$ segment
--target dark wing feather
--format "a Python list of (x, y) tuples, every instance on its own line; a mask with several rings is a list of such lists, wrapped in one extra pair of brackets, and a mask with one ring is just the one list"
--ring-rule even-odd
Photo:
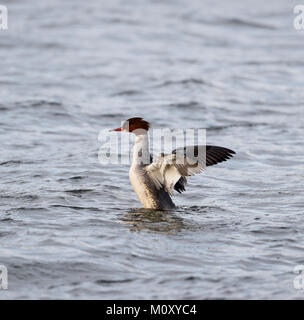
[(187, 179), (185, 177), (181, 176), (180, 178), (174, 186), (174, 188), (177, 192), (181, 193), (185, 191), (185, 186), (187, 183)]
[(206, 166), (209, 166), (214, 165), (227, 160), (231, 158), (235, 153), (234, 151), (227, 148), (217, 146), (213, 146), (207, 145), (206, 148)]

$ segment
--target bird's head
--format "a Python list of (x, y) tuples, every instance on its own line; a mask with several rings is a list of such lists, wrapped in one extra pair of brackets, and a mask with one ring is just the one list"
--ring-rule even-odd
[(115, 129), (109, 130), (112, 131), (117, 131), (133, 133), (136, 135), (139, 135), (146, 134), (150, 127), (150, 123), (144, 120), (140, 117), (133, 117), (135, 118), (131, 118), (123, 122), (122, 123), (121, 127), (119, 127)]

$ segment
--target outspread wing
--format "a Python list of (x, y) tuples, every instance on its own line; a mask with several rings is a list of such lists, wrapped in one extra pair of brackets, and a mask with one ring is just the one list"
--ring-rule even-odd
[(185, 177), (194, 175), (202, 172), (206, 166), (210, 166), (225, 161), (233, 156), (235, 152), (226, 148), (215, 146), (188, 146), (190, 147), (180, 148), (173, 150), (172, 154), (161, 154), (149, 165), (144, 168), (154, 183), (157, 189), (164, 188), (171, 196), (173, 193), (173, 188), (180, 193), (184, 191), (187, 180)]

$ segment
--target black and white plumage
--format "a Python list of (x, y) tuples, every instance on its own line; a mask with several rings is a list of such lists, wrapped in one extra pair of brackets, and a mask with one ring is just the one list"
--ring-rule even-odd
[[(184, 192), (187, 181), (187, 177), (203, 172), (207, 166), (211, 166), (229, 159), (236, 153), (229, 149), (217, 146), (204, 145), (192, 146), (187, 146), (183, 148), (178, 148), (174, 150), (169, 154), (161, 154), (154, 159), (150, 156), (149, 149), (149, 140), (148, 135), (149, 123), (141, 118), (132, 118), (125, 121), (121, 128), (114, 129), (114, 131), (122, 131), (135, 133), (136, 137), (133, 152), (133, 161), (129, 173), (131, 183), (140, 201), (145, 208), (162, 210), (169, 209), (173, 209), (175, 206), (171, 198), (174, 190), (180, 193)], [(145, 157), (146, 161), (142, 161)]]
[(173, 195), (173, 188), (180, 193), (185, 191), (185, 186), (187, 183), (187, 177), (203, 172), (207, 166), (210, 166), (227, 160), (231, 158), (235, 152), (229, 149), (221, 147), (208, 145), (206, 146), (199, 145), (195, 146), (189, 146), (173, 150), (171, 154), (166, 155), (162, 154), (155, 159), (151, 164), (145, 167), (146, 171), (155, 184), (157, 188), (163, 188), (171, 195)]

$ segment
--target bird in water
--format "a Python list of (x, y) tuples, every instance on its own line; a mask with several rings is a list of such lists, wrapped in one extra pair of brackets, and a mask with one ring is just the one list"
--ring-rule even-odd
[(149, 150), (149, 141), (148, 132), (150, 127), (150, 123), (139, 117), (134, 117), (123, 122), (121, 127), (109, 131), (118, 131), (131, 133), (135, 134), (135, 142), (133, 150), (133, 157), (132, 164), (129, 171), (129, 178), (137, 196), (144, 208), (148, 209), (167, 210), (174, 209), (175, 205), (171, 198), (174, 189), (180, 193), (184, 192), (187, 181), (187, 177), (203, 172), (206, 166), (211, 166), (221, 162), (225, 161), (233, 156), (235, 152), (226, 148), (217, 146), (205, 145), (187, 146), (183, 148), (178, 148), (174, 150), (169, 154), (161, 154), (153, 160)]

